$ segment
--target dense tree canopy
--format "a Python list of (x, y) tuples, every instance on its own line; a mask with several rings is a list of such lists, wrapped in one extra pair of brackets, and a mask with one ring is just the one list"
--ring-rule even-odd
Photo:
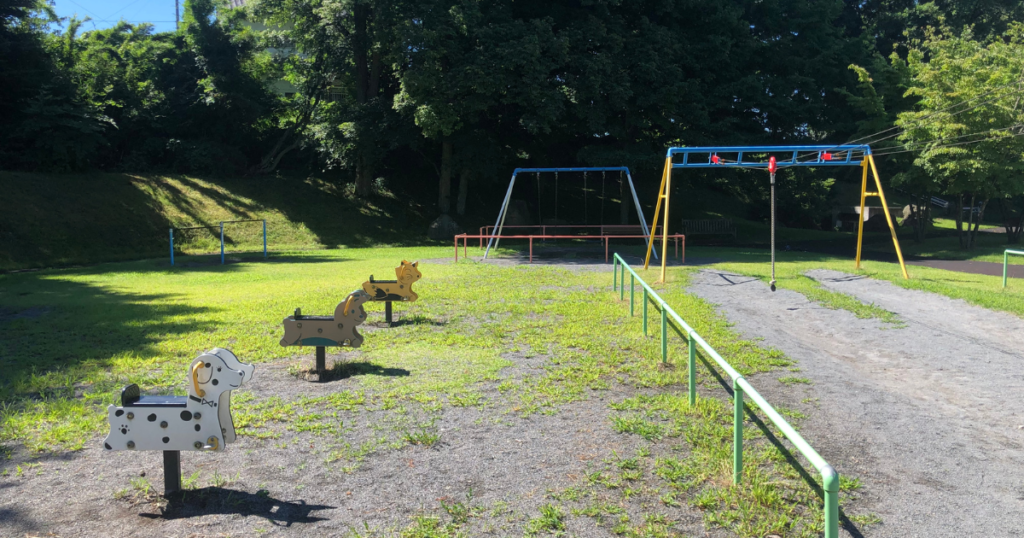
[[(333, 170), (338, 181), (351, 181), (358, 196), (369, 196), (380, 183), (436, 192), (437, 212), (464, 212), (472, 183), (489, 194), (514, 165), (626, 165), (639, 170), (657, 170), (667, 145), (817, 143), (865, 140), (891, 152), (887, 162), (900, 186), (916, 194), (967, 195), (1008, 204), (1022, 198), (1020, 126), (1022, 3), (1010, 0), (773, 0), (754, 3), (746, 0), (577, 0), (563, 3), (529, 0), (248, 0), (236, 9), (219, 0), (187, 0), (184, 19), (175, 32), (154, 34), (151, 26), (120, 23), (109, 29), (82, 32), (82, 20), (58, 20), (41, 0), (0, 0), (0, 154), (6, 167), (60, 170), (107, 169), (265, 175), (280, 168)], [(814, 224), (834, 178), (795, 173), (781, 216), (790, 223)], [(1002, 99), (948, 121), (937, 111), (983, 95), (997, 85)], [(719, 174), (714, 180), (762, 197), (764, 188), (741, 175)], [(984, 130), (985, 143), (945, 148), (950, 138), (973, 141)]]

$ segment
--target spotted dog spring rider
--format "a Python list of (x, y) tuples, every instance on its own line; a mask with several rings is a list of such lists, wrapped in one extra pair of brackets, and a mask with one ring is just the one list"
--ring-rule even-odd
[(188, 369), (186, 378), (187, 396), (161, 395), (142, 395), (137, 384), (125, 386), (121, 394), (121, 406), (109, 405), (108, 412), (110, 431), (103, 444), (105, 450), (162, 450), (164, 454), (165, 493), (181, 490), (180, 451), (223, 451), (227, 443), (235, 442), (236, 436), (230, 412), (230, 392), (252, 377), (254, 366), (241, 363), (230, 350), (216, 347), (193, 360)]

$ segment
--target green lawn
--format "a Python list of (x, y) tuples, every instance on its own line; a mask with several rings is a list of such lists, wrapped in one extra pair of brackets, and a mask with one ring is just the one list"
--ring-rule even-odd
[[(264, 399), (242, 390), (234, 402), (239, 435), (274, 438), (276, 424), (318, 435), (328, 456), (349, 470), (377, 451), (436, 442), (441, 434), (428, 422), (419, 429), (363, 447), (336, 446), (337, 414), (374, 410), (399, 416), (413, 408), (428, 414), (453, 407), (478, 407), (511, 417), (558, 413), (561, 405), (602, 393), (613, 384), (624, 384), (646, 393), (610, 403), (615, 413), (609, 427), (621, 433), (641, 436), (663, 456), (637, 455), (639, 464), (612, 464), (588, 476), (578, 487), (595, 495), (651, 495), (628, 487), (641, 471), (660, 484), (651, 500), (655, 505), (688, 502), (704, 511), (708, 526), (724, 526), (748, 537), (780, 532), (789, 536), (813, 536), (821, 527), (820, 500), (756, 427), (746, 429), (748, 479), (739, 487), (731, 486), (731, 405), (715, 376), (699, 364), (700, 399), (694, 408), (686, 403), (685, 341), (674, 334), (669, 345), (674, 368), (661, 367), (658, 339), (643, 337), (639, 315), (634, 318), (610, 290), (611, 274), (540, 266), (501, 266), (465, 261), (456, 265), (421, 262), (420, 301), (405, 306), (406, 324), (368, 334), (358, 361), (346, 367), (368, 370), (403, 369), (411, 376), (359, 375), (358, 390), (299, 400)], [(105, 433), (106, 405), (116, 401), (121, 386), (132, 381), (148, 391), (183, 392), (183, 366), (203, 350), (216, 346), (229, 347), (246, 362), (280, 361), (308, 368), (312, 349), (280, 348), (281, 320), (299, 306), (307, 313), (328, 312), (370, 274), (385, 275), (402, 259), (449, 258), (450, 248), (396, 248), (392, 249), (349, 249), (279, 254), (267, 261), (169, 268), (164, 260), (112, 263), (92, 267), (0, 275), (0, 358), (5, 374), (0, 394), (2, 443), (22, 443), (36, 452), (75, 451)], [(790, 366), (784, 355), (738, 338), (711, 305), (681, 291), (692, 268), (675, 268), (661, 294), (744, 375)], [(570, 492), (554, 492), (551, 501), (578, 516), (617, 518), (614, 505), (586, 506), (569, 503)], [(546, 357), (544, 372), (517, 377), (507, 375), (508, 354)], [(481, 387), (496, 385), (501, 397), (486, 397)], [(371, 319), (380, 319), (382, 305), (370, 304)], [(685, 452), (671, 452), (681, 442), (690, 446)], [(645, 277), (655, 280), (654, 268)]]

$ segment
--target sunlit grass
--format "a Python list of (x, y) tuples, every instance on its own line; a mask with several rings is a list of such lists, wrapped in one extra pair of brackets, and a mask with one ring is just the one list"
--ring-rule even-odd
[[(822, 289), (815, 281), (805, 276), (806, 272), (815, 269), (827, 269), (889, 281), (900, 287), (936, 293), (983, 307), (1007, 312), (1024, 317), (1024, 281), (1010, 279), (1007, 289), (1003, 289), (1001, 277), (956, 272), (918, 266), (908, 266), (909, 280), (903, 279), (899, 264), (875, 261), (862, 261), (862, 269), (855, 269), (854, 259), (801, 252), (777, 252), (776, 272), (779, 288), (795, 290), (826, 306), (848, 309), (861, 317), (875, 317), (898, 325), (898, 318), (872, 305), (865, 305), (859, 301), (846, 299), (844, 295)], [(719, 269), (755, 277), (767, 282), (770, 278), (770, 253), (766, 251), (726, 248), (697, 248), (688, 249), (688, 256), (710, 257), (725, 260), (713, 266)]]

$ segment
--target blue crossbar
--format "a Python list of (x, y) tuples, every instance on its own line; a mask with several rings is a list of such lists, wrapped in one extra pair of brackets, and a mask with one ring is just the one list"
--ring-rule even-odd
[(671, 159), (676, 155), (682, 154), (682, 162), (673, 162), (673, 168), (704, 168), (725, 167), (748, 168), (768, 168), (768, 158), (775, 155), (779, 168), (796, 166), (807, 167), (838, 166), (860, 166), (865, 158), (872, 153), (869, 145), (807, 145), (805, 146), (721, 146), (699, 147), (672, 147), (668, 149), (666, 157)]

